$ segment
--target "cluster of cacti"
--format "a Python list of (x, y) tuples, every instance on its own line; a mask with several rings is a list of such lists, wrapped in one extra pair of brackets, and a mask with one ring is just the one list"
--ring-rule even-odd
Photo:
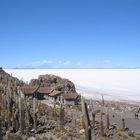
[[(95, 135), (95, 128), (98, 128), (94, 125), (96, 124), (96, 120), (95, 119), (97, 113), (98, 115), (100, 111), (100, 120), (99, 122), (100, 126), (99, 124), (100, 128), (99, 126), (100, 130), (100, 136), (103, 137), (105, 136), (105, 129), (103, 128), (105, 128), (104, 124), (103, 117), (105, 114), (106, 113), (103, 113), (102, 109), (100, 110), (94, 110), (93, 101), (90, 100), (90, 106), (89, 111), (91, 111), (91, 122), (94, 135)], [(108, 131), (109, 129), (110, 123), (109, 116), (109, 112), (107, 109), (106, 116), (106, 125)], [(102, 104), (101, 104), (104, 109), (104, 107), (105, 103), (104, 98), (102, 95)], [(81, 105), (84, 106), (83, 104), (85, 103), (83, 103), (84, 101), (82, 97), (81, 102), (82, 100)], [(85, 128), (86, 126), (86, 124), (84, 124)], [(86, 114), (85, 111), (84, 114)], [(89, 114), (85, 115), (88, 116), (88, 115)], [(87, 129), (86, 127), (85, 132), (86, 132), (86, 128)], [(84, 109), (81, 110), (83, 111)], [(85, 107), (81, 107), (83, 108)], [(84, 122), (86, 122), (85, 120)], [(86, 137), (85, 139), (87, 139)]]
[[(11, 132), (21, 135), (21, 136), (26, 135), (27, 137), (31, 135), (32, 132), (34, 134), (39, 132), (38, 128), (40, 128), (38, 124), (47, 124), (46, 121), (39, 119), (44, 112), (42, 114), (41, 107), (41, 103), (38, 103), (35, 94), (32, 100), (29, 100), (28, 96), (25, 99), (24, 95), (18, 86), (19, 84), (11, 78), (6, 77), (3, 77), (3, 81), (0, 85), (0, 104), (1, 102), (0, 109), (0, 140), (3, 140), (3, 131), (6, 133), (6, 137), (4, 137), (7, 140), (18, 136), (11, 135)], [(95, 117), (97, 117), (99, 112), (97, 114), (97, 110), (95, 110), (93, 105), (92, 102), (88, 111), (87, 103), (83, 97), (81, 97), (81, 104), (82, 114), (80, 120), (81, 125), (84, 129), (85, 136), (85, 140), (89, 140), (93, 139), (92, 137), (97, 136), (95, 132), (93, 136), (92, 133), (92, 129), (96, 132), (96, 129), (102, 138), (104, 136), (107, 134), (106, 131), (109, 132), (110, 121), (109, 114), (109, 110), (107, 110), (105, 115), (106, 117), (103, 122), (103, 116), (104, 114), (102, 109), (101, 108), (99, 122), (98, 124), (96, 120), (95, 122)], [(60, 108), (57, 108), (55, 103), (54, 102), (52, 109), (52, 113), (50, 113), (52, 116), (53, 120), (57, 121), (58, 119), (58, 124), (56, 125), (60, 126), (60, 130), (62, 131), (66, 129), (65, 125), (67, 120), (66, 119), (67, 116), (62, 103), (60, 103)], [(75, 119), (72, 120), (75, 129), (78, 123), (78, 118), (76, 121), (75, 117), (70, 117)], [(125, 130), (125, 120), (126, 119), (122, 118), (122, 130)], [(102, 108), (105, 109), (104, 105), (105, 105), (104, 97), (102, 95)], [(91, 112), (91, 120), (90, 122), (89, 112)], [(72, 140), (72, 136), (68, 138)], [(7, 83), (6, 84), (5, 87), (3, 83)], [(0, 79), (2, 78), (1, 76)], [(58, 112), (56, 111), (59, 110)], [(105, 126), (106, 123), (106, 128)], [(42, 130), (43, 132), (43, 127)], [(18, 133), (15, 132), (20, 132)]]
[[(33, 105), (29, 103), (27, 98), (24, 97), (24, 95), (20, 89), (19, 85), (18, 87), (16, 81), (13, 81), (13, 79), (8, 77), (3, 77), (4, 80), (2, 81), (0, 86), (2, 87), (2, 90), (0, 90), (1, 94), (0, 95), (0, 104), (1, 102), (0, 111), (0, 135), (2, 135), (2, 131), (1, 128), (4, 128), (4, 131), (8, 133), (9, 132), (14, 132), (14, 133), (19, 131), (20, 133), (20, 135), (25, 135), (23, 134), (29, 135), (31, 128), (34, 128), (35, 132), (37, 128), (37, 111), (36, 106), (37, 108), (36, 102), (37, 102), (35, 98), (33, 100)], [(32, 106), (33, 106), (33, 113), (31, 113), (29, 105)], [(0, 136), (1, 139), (3, 137), (1, 136)], [(6, 85), (4, 84), (2, 83), (6, 83)], [(32, 122), (33, 119), (33, 124)]]

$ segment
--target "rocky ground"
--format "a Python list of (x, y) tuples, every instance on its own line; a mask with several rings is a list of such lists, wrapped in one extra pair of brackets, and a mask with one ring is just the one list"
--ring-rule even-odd
[[(101, 101), (87, 101), (89, 108), (90, 119), (91, 121), (92, 139), (101, 140), (101, 139), (110, 140), (122, 140), (126, 139), (133, 140), (139, 140), (140, 138), (140, 121), (139, 119), (135, 119), (135, 111), (139, 109), (138, 105), (136, 104), (118, 103), (120, 102), (106, 101), (104, 105), (105, 106), (103, 106)], [(84, 139), (84, 133), (85, 131), (82, 122), (81, 118), (82, 114), (81, 110), (81, 106), (80, 105), (78, 106), (65, 106), (65, 112), (67, 112), (67, 114), (72, 121), (68, 126), (72, 128), (72, 127), (76, 127), (77, 133), (75, 133), (75, 135), (80, 134), (78, 139)], [(96, 118), (95, 116), (96, 121), (95, 125), (93, 128), (92, 115), (91, 113), (93, 108), (91, 108), (91, 106), (94, 107), (94, 111), (96, 112)], [(106, 118), (106, 111), (109, 110), (109, 117), (110, 123), (109, 130), (107, 129)], [(104, 135), (105, 136), (101, 137), (101, 122), (100, 117), (102, 111), (103, 117), (103, 127)], [(122, 124), (122, 118), (126, 119), (125, 120), (125, 124), (124, 129), (123, 131)], [(76, 136), (73, 135), (72, 137), (74, 140)], [(74, 128), (74, 132), (76, 132)], [(46, 103), (47, 105), (47, 100)], [(92, 102), (92, 106), (91, 104)]]
[[(7, 74), (1, 69), (0, 70), (0, 128), (0, 139), (3, 140), (85, 140), (86, 129), (86, 123), (82, 116), (86, 115), (82, 113), (81, 104), (77, 105), (66, 105), (58, 103), (53, 103), (49, 100), (43, 100), (27, 99), (23, 98), (23, 101), (21, 105), (21, 94), (17, 87), (22, 86), (23, 82)], [(140, 140), (140, 120), (139, 116), (135, 119), (135, 113), (138, 112), (140, 107), (138, 102), (134, 104), (128, 103), (110, 101), (84, 100), (87, 104), (88, 112), (90, 120), (88, 129), (91, 130), (91, 140)], [(75, 87), (73, 83), (68, 80), (55, 76), (51, 75), (52, 76), (47, 75), (45, 76), (40, 76), (39, 79), (34, 80), (29, 84), (35, 85), (41, 82), (44, 84), (54, 86), (60, 90), (72, 91), (75, 92)], [(23, 132), (20, 131), (23, 129)]]

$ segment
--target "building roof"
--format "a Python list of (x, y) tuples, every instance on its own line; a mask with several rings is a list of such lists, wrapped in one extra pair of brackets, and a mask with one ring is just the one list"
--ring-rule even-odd
[(50, 87), (40, 87), (38, 90), (39, 93), (47, 94), (51, 94), (49, 93), (53, 92), (54, 89)]
[(78, 96), (80, 96), (76, 93), (67, 93), (63, 94), (64, 99), (69, 100), (77, 99)]
[(39, 87), (37, 86), (23, 86), (22, 88), (21, 86), (21, 91), (25, 94), (32, 94), (37, 91)]
[(35, 92), (46, 94), (50, 94), (54, 89), (50, 87), (46, 87), (32, 86), (28, 86), (30, 85), (26, 86), (28, 85), (21, 87), (22, 92), (25, 94), (33, 94)]
[(53, 92), (49, 94), (49, 96), (54, 97), (58, 96), (63, 93), (62, 91), (58, 91), (54, 90)]

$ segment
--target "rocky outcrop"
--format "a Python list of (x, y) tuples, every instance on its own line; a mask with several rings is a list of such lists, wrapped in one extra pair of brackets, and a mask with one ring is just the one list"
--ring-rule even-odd
[(30, 81), (32, 82), (30, 84), (35, 86), (36, 85), (40, 85), (41, 83), (41, 86), (48, 87), (54, 87), (55, 90), (65, 92), (65, 93), (70, 92), (76, 92), (74, 82), (73, 84), (70, 80), (66, 79), (62, 79), (61, 77), (53, 75), (45, 74), (47, 75), (40, 75), (38, 79), (34, 79)]
[(14, 77), (11, 75), (5, 72), (2, 68), (1, 66), (0, 69), (0, 86), (7, 86), (9, 81), (10, 83), (15, 84), (16, 82), (16, 85), (23, 85), (24, 84), (23, 81), (21, 81), (15, 77)]

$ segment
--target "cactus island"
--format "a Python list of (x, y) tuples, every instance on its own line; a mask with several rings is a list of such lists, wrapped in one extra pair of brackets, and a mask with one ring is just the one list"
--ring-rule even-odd
[(74, 83), (66, 79), (62, 79), (61, 77), (53, 75), (41, 75), (36, 79), (32, 79), (29, 84), (28, 84), (21, 80), (7, 73), (0, 67), (0, 140), (96, 140), (126, 140), (124, 139), (136, 140), (140, 139), (140, 128), (139, 113), (140, 109), (138, 104), (131, 104), (120, 102), (106, 101), (102, 95), (101, 101), (93, 100), (88, 100), (83, 97), (78, 93), (76, 91)]

